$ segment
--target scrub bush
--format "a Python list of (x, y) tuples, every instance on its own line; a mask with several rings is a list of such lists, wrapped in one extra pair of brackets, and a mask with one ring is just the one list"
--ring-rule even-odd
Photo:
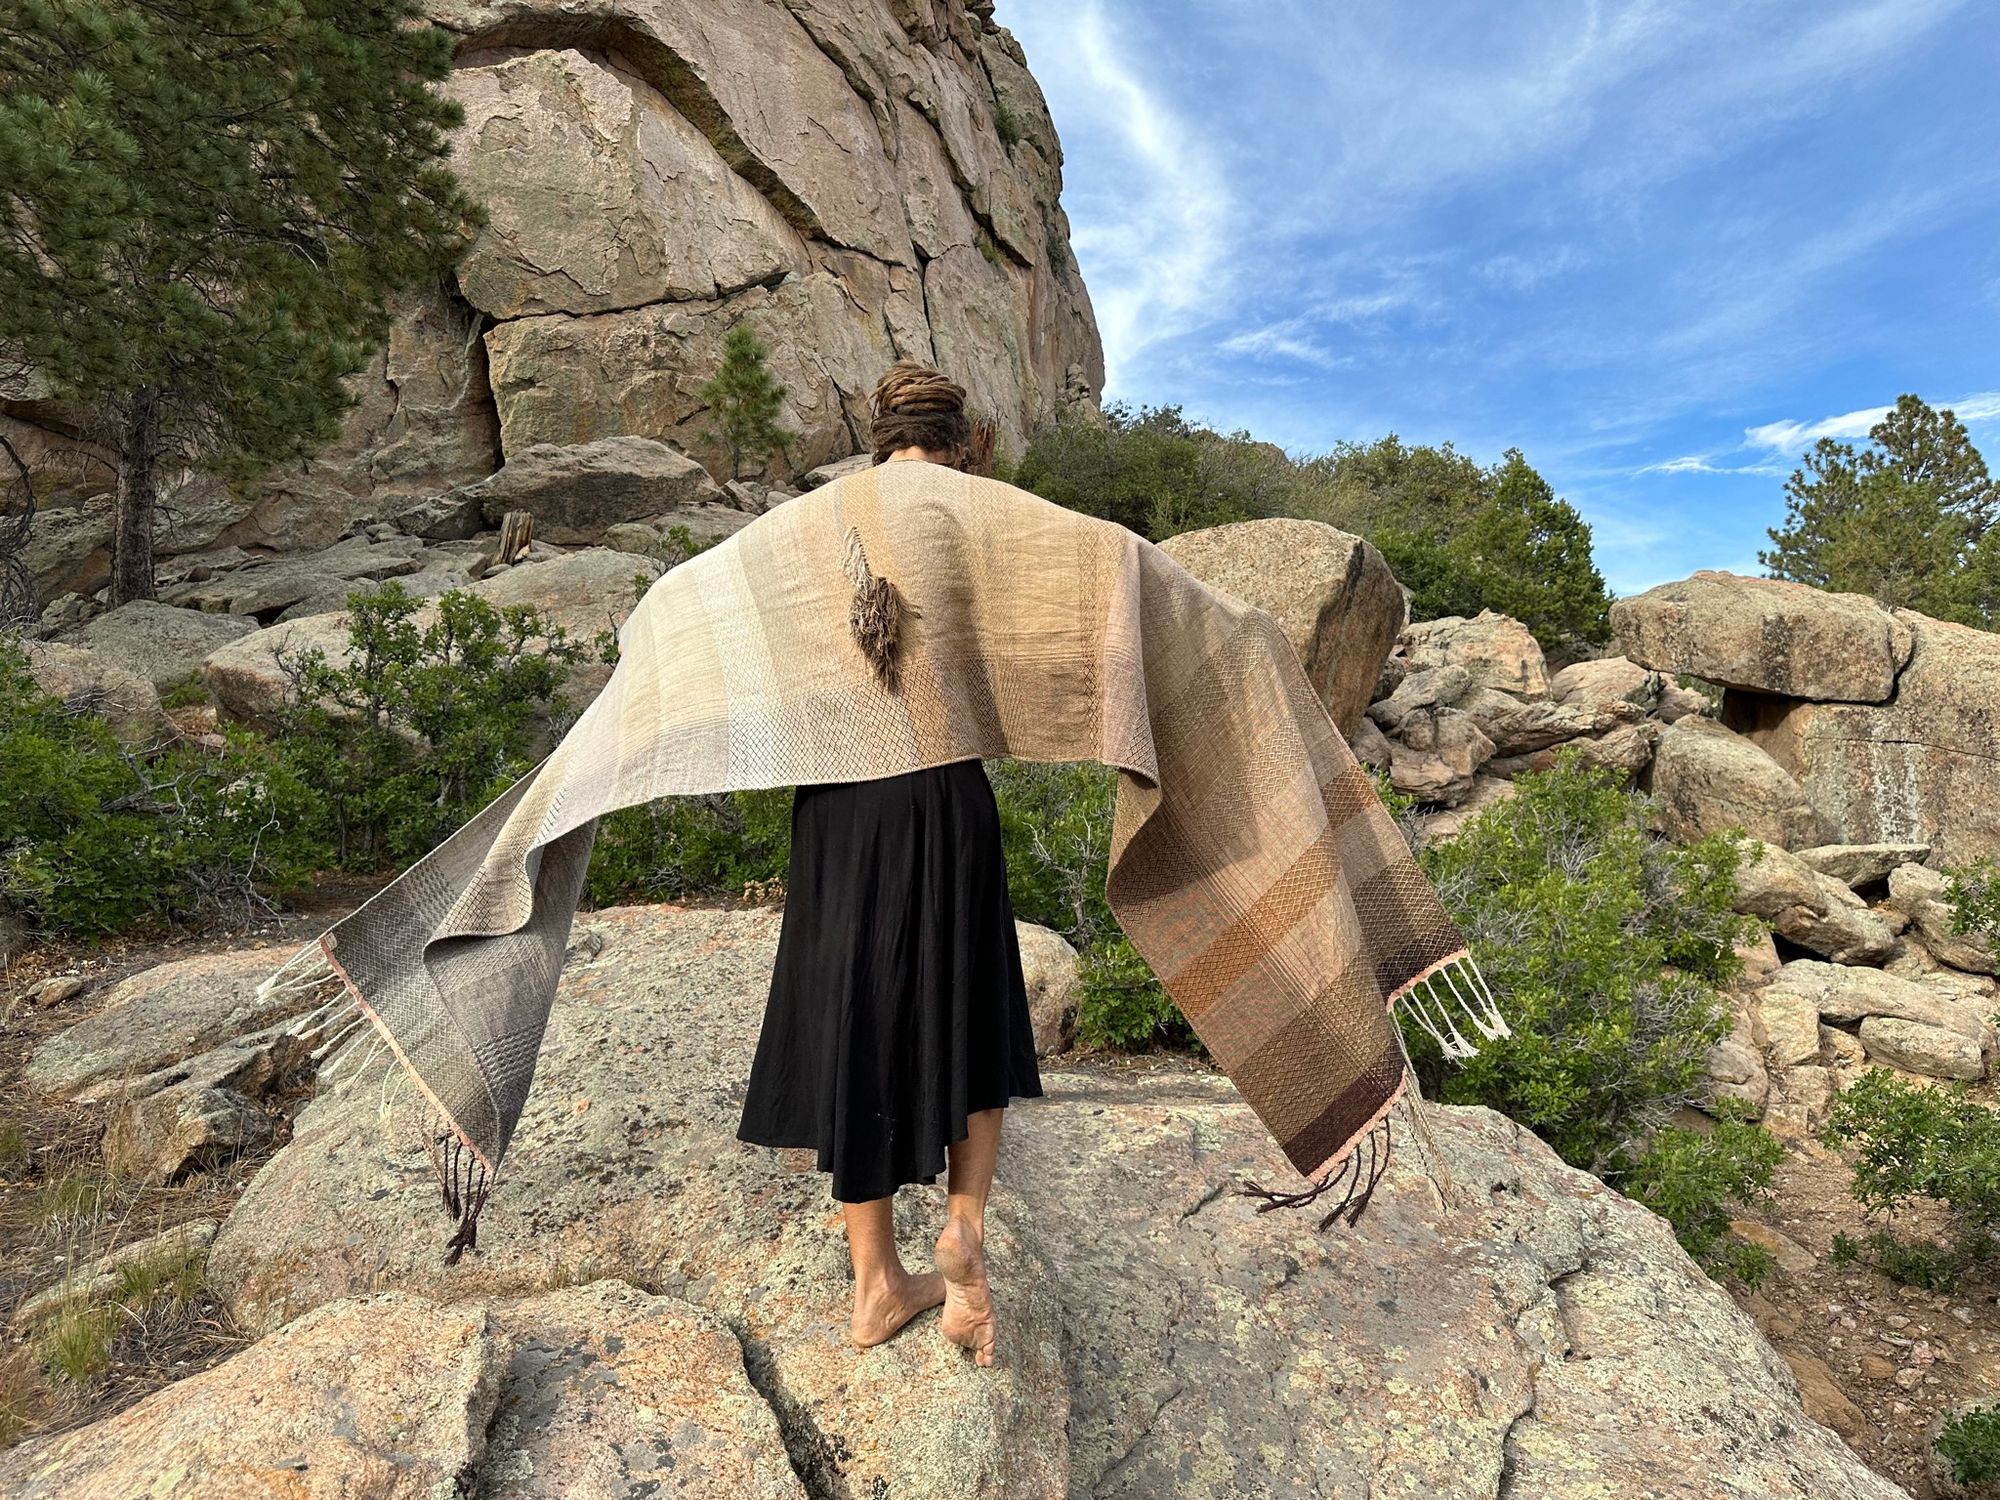
[(1646, 800), (1566, 754), (1554, 769), (1517, 778), (1515, 795), (1474, 817), (1455, 838), (1426, 847), (1420, 861), (1462, 929), (1515, 1035), (1482, 1044), (1476, 1057), (1447, 1066), (1427, 1033), (1408, 1025), (1405, 1033), (1427, 1093), (1450, 1102), (1488, 1105), (1535, 1130), (1568, 1162), (1601, 1174), (1624, 1156), (1631, 1141), (1664, 1125), (1677, 1109), (1704, 1099), (1707, 1049), (1728, 1033), (1731, 1017), (1716, 987), (1741, 971), (1735, 946), (1749, 922), (1731, 911), (1740, 841), (1718, 834), (1680, 848), (1645, 831)]
[[(462, 590), (419, 601), (393, 579), (377, 588), (349, 593), (350, 653), (336, 666), (318, 648), (280, 659), (293, 687), (277, 740), (294, 773), (317, 790), (313, 810), (316, 831), (344, 867), (368, 870), (415, 859), (428, 852), (531, 767), (531, 748), (557, 712), (556, 692), (583, 651), (541, 612), (525, 604), (499, 609)], [(429, 621), (420, 623), (418, 611), (435, 606)]]
[(2000, 1484), (2000, 1404), (1994, 1404), (1955, 1414), (1947, 1419), (1935, 1443), (1936, 1449), (1949, 1466), (1953, 1480), (1961, 1486)]
[(1930, 1085), (1913, 1083), (1884, 1068), (1871, 1068), (1838, 1096), (1821, 1134), (1828, 1146), (1856, 1148), (1851, 1193), (1867, 1210), (1892, 1214), (1922, 1199), (1943, 1207), (1951, 1220), (1952, 1240), (1947, 1246), (1907, 1240), (1880, 1230), (1862, 1246), (1851, 1246), (1849, 1260), (1867, 1251), (1873, 1267), (1895, 1280), (1949, 1291), (1972, 1269), (2000, 1262), (2000, 1113), (1972, 1097), (1968, 1084)]
[(0, 637), (0, 909), (12, 909), (45, 934), (107, 934), (144, 926), (169, 927), (260, 907), (270, 895), (301, 886), (326, 851), (300, 824), (311, 795), (282, 755), (247, 732), (226, 725), (221, 751), (174, 740), (153, 749), (123, 745), (99, 717), (71, 708), (33, 683), (19, 644)]

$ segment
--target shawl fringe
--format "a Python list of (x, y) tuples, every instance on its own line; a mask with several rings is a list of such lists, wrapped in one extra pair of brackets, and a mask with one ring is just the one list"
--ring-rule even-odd
[[(395, 1044), (317, 939), (298, 950), (256, 988), (259, 997), (268, 1001), (284, 995), (308, 995), (311, 1008), (299, 1026), (306, 1035), (321, 1035), (311, 1055), (319, 1084), (336, 1092), (366, 1072), (370, 1063), (385, 1050), (395, 1050)], [(491, 1193), (493, 1175), (482, 1156), (407, 1064), (402, 1071), (422, 1089), (429, 1107), (414, 1135), (431, 1165), (443, 1212), (454, 1221), (454, 1229), (444, 1246), (443, 1265), (456, 1265), (466, 1250), (476, 1250), (478, 1221)], [(372, 1032), (376, 1034), (373, 1047), (357, 1044)]]
[(1363, 1214), (1387, 1167), (1392, 1143), (1391, 1108), (1403, 1103), (1420, 1150), (1420, 1164), (1447, 1204), (1453, 1190), (1451, 1177), (1431, 1133), (1424, 1101), (1395, 1010), (1397, 1005), (1435, 1040), (1447, 1060), (1457, 1061), (1477, 1055), (1477, 1045), (1466, 1038), (1460, 1023), (1486, 1041), (1502, 1040), (1513, 1035), (1471, 953), (1462, 951), (1416, 976), (1390, 1000), (1392, 1019), (1404, 1063), (1404, 1084), (1372, 1125), (1360, 1134), (1322, 1176), (1308, 1179), (1310, 1186), (1296, 1191), (1273, 1190), (1245, 1178), (1237, 1194), (1260, 1199), (1257, 1212), (1308, 1207), (1339, 1188), (1342, 1196), (1316, 1225), (1323, 1232), (1343, 1218), (1351, 1229)]

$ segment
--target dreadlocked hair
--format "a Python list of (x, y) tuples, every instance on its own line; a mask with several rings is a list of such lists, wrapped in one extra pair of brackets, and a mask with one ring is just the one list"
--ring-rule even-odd
[[(965, 411), (966, 389), (936, 369), (906, 358), (893, 364), (877, 384), (871, 397), (874, 461), (881, 464), (895, 451), (914, 446), (945, 456), (953, 467), (967, 467), (967, 460), (978, 457), (975, 427), (986, 428), (986, 423), (974, 424)], [(991, 436), (983, 444), (990, 455)]]

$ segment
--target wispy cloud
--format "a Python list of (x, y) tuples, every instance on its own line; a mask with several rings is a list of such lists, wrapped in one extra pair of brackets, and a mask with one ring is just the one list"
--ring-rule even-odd
[(1707, 457), (1698, 455), (1687, 455), (1645, 465), (1633, 471), (1635, 475), (1658, 474), (1697, 474), (1778, 476), (1786, 472), (1783, 466), (1771, 464), (1744, 464), (1740, 465), (1716, 464)]
[(1351, 368), (1356, 362), (1354, 355), (1337, 353), (1310, 335), (1306, 319), (1296, 318), (1251, 329), (1228, 337), (1219, 346), (1222, 351), (1230, 354), (1283, 358), (1330, 371)]
[[(1037, 67), (1078, 71), (1080, 91), (1070, 96), (1087, 108), (1093, 141), (1119, 159), (1117, 200), (1088, 213), (1072, 204), (1075, 248), (1090, 289), (1107, 357), (1107, 387), (1115, 393), (1127, 363), (1150, 345), (1183, 332), (1214, 313), (1226, 291), (1227, 231), (1234, 207), (1216, 154), (1204, 136), (1139, 76), (1146, 44), (1127, 35), (1100, 4), (1084, 4), (1052, 17), (1064, 33), (1065, 53), (1038, 53)], [(1060, 128), (1073, 130), (1075, 114), (1066, 112)]]
[[(1784, 420), (1749, 427), (1745, 432), (1745, 446), (1797, 455), (1823, 438), (1844, 439), (1863, 437), (1893, 409), (1886, 405), (1852, 411), (1807, 422)], [(2000, 419), (2000, 392), (1979, 392), (1955, 402), (1942, 403), (1963, 422), (1970, 424)]]

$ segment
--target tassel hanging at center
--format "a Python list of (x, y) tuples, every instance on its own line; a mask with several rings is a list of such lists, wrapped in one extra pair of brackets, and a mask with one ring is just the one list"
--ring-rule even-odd
[(490, 1193), (490, 1179), (485, 1165), (462, 1141), (456, 1132), (448, 1127), (429, 1135), (430, 1152), (440, 1191), (441, 1204), (447, 1215), (457, 1220), (455, 1232), (446, 1244), (445, 1266), (456, 1265), (465, 1250), (477, 1248), (477, 1221)]
[(881, 684), (893, 690), (897, 684), (897, 654), (904, 603), (892, 581), (874, 574), (867, 560), (858, 530), (851, 527), (846, 532), (843, 564), (854, 590), (849, 607), (849, 630)]

